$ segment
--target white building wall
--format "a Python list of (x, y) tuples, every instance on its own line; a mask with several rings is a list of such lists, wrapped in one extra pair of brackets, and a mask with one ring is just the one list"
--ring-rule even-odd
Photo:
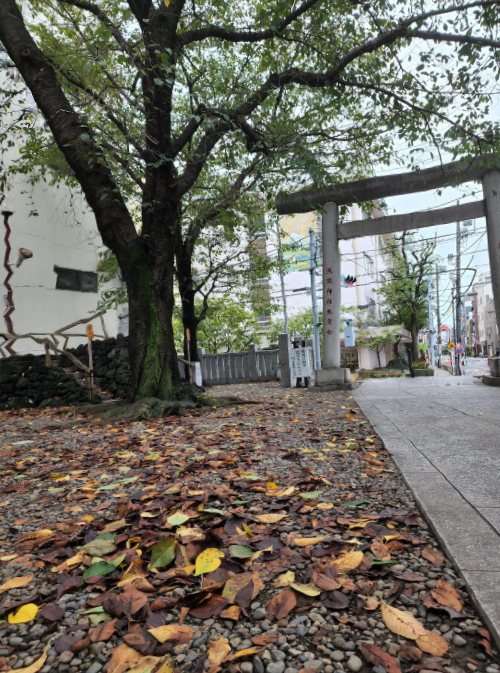
[[(10, 315), (16, 334), (31, 332), (50, 333), (80, 319), (87, 318), (97, 310), (100, 292), (85, 292), (57, 289), (54, 266), (85, 271), (96, 272), (100, 251), (104, 248), (92, 213), (80, 195), (63, 186), (58, 187), (39, 182), (32, 187), (25, 176), (17, 176), (8, 183), (7, 206), (15, 212), (9, 219), (11, 252), (10, 261), (14, 264), (20, 247), (27, 248), (33, 252), (33, 257), (27, 260), (18, 268), (12, 267), (14, 272), (10, 280), (13, 292), (15, 311)], [(43, 347), (26, 338), (12, 346), (17, 353), (41, 352)], [(116, 311), (111, 310), (103, 317), (110, 337), (116, 335), (117, 316)], [(3, 282), (7, 272), (0, 267), (0, 292), (2, 296), (7, 294)], [(85, 337), (71, 338), (68, 345), (74, 347), (85, 341)], [(0, 257), (3, 262), (5, 252), (4, 233), (3, 229), (0, 245)], [(95, 334), (102, 334), (101, 322), (99, 318), (93, 323)], [(74, 333), (85, 333), (85, 326), (69, 330)], [(2, 319), (1, 332), (7, 329)], [(29, 214), (37, 211), (37, 217)]]

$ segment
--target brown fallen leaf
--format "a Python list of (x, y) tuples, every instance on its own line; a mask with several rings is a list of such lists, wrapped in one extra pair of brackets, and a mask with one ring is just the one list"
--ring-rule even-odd
[(445, 563), (445, 558), (443, 554), (438, 550), (431, 547), (426, 547), (421, 551), (422, 556), (426, 559), (435, 567), (440, 567)]
[(442, 605), (451, 607), (460, 613), (463, 606), (458, 592), (450, 583), (445, 580), (440, 579), (436, 581), (436, 588), (430, 591), (431, 595), (436, 601)]
[(442, 657), (448, 652), (449, 647), (447, 641), (439, 634), (427, 630), (425, 634), (416, 639), (416, 644), (422, 651), (432, 655)]
[(375, 557), (379, 559), (385, 559), (390, 557), (390, 549), (383, 543), (379, 541), (374, 541), (370, 547), (371, 550)]
[[(51, 642), (49, 642), (44, 649), (42, 655), (37, 660), (27, 667), (21, 668), (16, 669), (17, 672), (22, 673), (37, 673), (44, 665), (47, 658), (47, 651), (51, 645)], [(10, 671), (7, 672), (10, 673)]]
[(336, 567), (339, 573), (347, 573), (355, 569), (362, 563), (364, 553), (360, 551), (351, 551), (344, 555), (340, 556), (336, 559), (331, 562), (327, 565)]
[(114, 634), (116, 630), (115, 626), (118, 620), (114, 618), (113, 620), (106, 622), (95, 627), (90, 629), (89, 634), (90, 639), (92, 643), (107, 641)]
[(273, 597), (266, 605), (267, 617), (272, 620), (274, 619), (278, 620), (284, 618), (295, 608), (297, 601), (295, 593), (291, 588), (288, 588)]
[(381, 612), (383, 620), (386, 625), (392, 632), (409, 639), (415, 640), (420, 636), (425, 635), (426, 629), (411, 613), (403, 611), (393, 607), (382, 601), (381, 606)]
[(295, 538), (294, 541), (296, 546), (300, 547), (313, 546), (322, 542), (328, 536), (316, 536), (318, 537), (304, 538)]
[(0, 586), (0, 594), (13, 589), (21, 588), (28, 585), (34, 578), (34, 574), (26, 575), (25, 576), (13, 577), (9, 579)]
[(107, 669), (108, 673), (124, 673), (137, 664), (142, 658), (142, 656), (139, 652), (125, 644), (121, 644), (113, 652), (112, 656)]
[(370, 644), (363, 644), (361, 648), (362, 655), (367, 662), (375, 665), (376, 666), (381, 666), (385, 669), (386, 673), (402, 673), (398, 659), (390, 655), (374, 645)]
[(270, 524), (277, 523), (287, 516), (286, 514), (274, 514), (270, 513), (272, 514), (257, 515), (256, 514), (254, 518), (258, 521), (262, 523)]
[(404, 644), (401, 648), (398, 654), (399, 658), (409, 662), (415, 662), (420, 660), (422, 656), (422, 651), (417, 647), (406, 644)]
[(262, 635), (252, 637), (251, 639), (253, 644), (259, 646), (265, 646), (269, 644), (276, 643), (278, 640), (278, 634), (273, 634), (267, 633)]

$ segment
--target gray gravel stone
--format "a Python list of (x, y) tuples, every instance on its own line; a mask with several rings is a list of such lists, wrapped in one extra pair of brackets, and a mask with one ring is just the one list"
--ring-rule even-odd
[(253, 668), (254, 673), (264, 673), (264, 666), (262, 661), (259, 656), (254, 656), (252, 660)]
[(330, 658), (335, 662), (340, 662), (344, 660), (346, 655), (343, 651), (339, 650), (334, 650), (330, 656)]
[(283, 662), (275, 662), (268, 664), (266, 669), (267, 673), (284, 673), (285, 667), (285, 663)]
[(87, 673), (99, 673), (102, 669), (103, 667), (101, 663), (95, 662), (87, 669)]
[(362, 667), (363, 663), (361, 659), (355, 655), (351, 655), (347, 663), (347, 668), (354, 673), (358, 673)]
[(462, 637), (457, 634), (453, 637), (453, 644), (454, 644), (459, 647), (462, 647), (466, 645), (467, 643), (467, 641)]
[(266, 615), (266, 610), (263, 608), (257, 608), (252, 614), (253, 618), (256, 619), (260, 620), (261, 619), (265, 619)]
[(245, 661), (240, 664), (240, 668), (242, 672), (243, 673), (253, 673), (253, 665), (250, 661)]

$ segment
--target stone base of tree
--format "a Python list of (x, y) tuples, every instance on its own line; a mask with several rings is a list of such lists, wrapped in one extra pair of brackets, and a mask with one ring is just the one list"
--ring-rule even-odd
[(496, 376), (492, 376), (488, 374), (484, 374), (482, 378), (482, 383), (486, 385), (496, 387), (500, 387), (500, 377)]

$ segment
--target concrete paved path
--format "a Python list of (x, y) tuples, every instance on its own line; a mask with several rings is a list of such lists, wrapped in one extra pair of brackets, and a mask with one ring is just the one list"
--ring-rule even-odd
[(500, 389), (484, 386), (471, 376), (457, 377), (445, 377), (366, 380), (352, 393), (396, 462), (426, 517), (450, 558), (467, 582), (473, 600), (487, 622), (496, 641), (500, 646)]

